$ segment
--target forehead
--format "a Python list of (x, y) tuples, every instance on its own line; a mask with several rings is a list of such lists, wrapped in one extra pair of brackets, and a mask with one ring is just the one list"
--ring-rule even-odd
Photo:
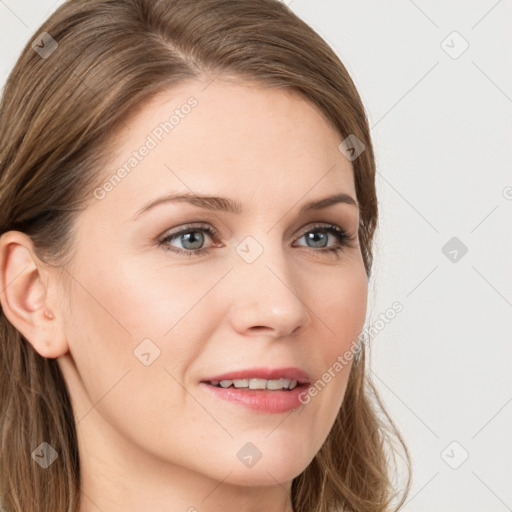
[(159, 192), (194, 192), (208, 194), (230, 195), (242, 201), (267, 199), (270, 204), (294, 201), (311, 192), (312, 196), (340, 191), (355, 194), (352, 165), (338, 149), (341, 138), (316, 107), (294, 91), (288, 89), (263, 87), (259, 84), (236, 83), (219, 79), (213, 82), (193, 81), (158, 94), (145, 104), (124, 123), (116, 138), (104, 183), (111, 182), (103, 206), (120, 207), (123, 202), (133, 210)]

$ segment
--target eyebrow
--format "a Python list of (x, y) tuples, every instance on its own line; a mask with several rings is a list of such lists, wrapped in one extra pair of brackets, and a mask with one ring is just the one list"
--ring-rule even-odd
[[(133, 218), (135, 220), (144, 213), (161, 204), (171, 202), (185, 202), (211, 211), (231, 213), (239, 215), (245, 212), (241, 203), (232, 199), (214, 196), (191, 194), (193, 193), (183, 193), (181, 194), (170, 194), (160, 197), (145, 204), (138, 210)], [(350, 195), (343, 192), (320, 199), (311, 201), (303, 205), (300, 210), (299, 214), (304, 215), (312, 211), (316, 211), (324, 209), (336, 204), (343, 203), (359, 208), (357, 201)]]

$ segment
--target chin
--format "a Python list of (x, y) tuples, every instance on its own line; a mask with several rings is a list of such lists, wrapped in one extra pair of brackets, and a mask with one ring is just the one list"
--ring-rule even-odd
[[(219, 463), (209, 467), (208, 469), (212, 478), (234, 485), (251, 486), (266, 486), (289, 482), (302, 473), (314, 457), (313, 453), (308, 457), (304, 457), (297, 453), (297, 449), (288, 451), (267, 448), (259, 459), (254, 451), (255, 456), (251, 461), (250, 456), (244, 461), (244, 452), (238, 457), (236, 450), (228, 462), (224, 455)], [(247, 448), (247, 453), (251, 452), (251, 448)]]
[(296, 464), (290, 465), (278, 465), (268, 464), (263, 466), (261, 461), (252, 468), (239, 468), (234, 471), (224, 480), (226, 474), (218, 475), (217, 479), (221, 480), (225, 483), (242, 486), (253, 487), (275, 486), (277, 484), (285, 484), (292, 481), (296, 477), (304, 471), (305, 467)]

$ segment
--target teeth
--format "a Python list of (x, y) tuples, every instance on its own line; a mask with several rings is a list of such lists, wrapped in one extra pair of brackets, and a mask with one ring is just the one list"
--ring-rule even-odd
[(264, 379), (254, 378), (249, 380), (249, 388), (252, 389), (265, 389), (266, 387), (267, 381)]
[(282, 377), (281, 379), (275, 380), (268, 380), (266, 383), (266, 388), (272, 390), (281, 389), (284, 387), (284, 383)]
[(262, 389), (276, 390), (285, 389), (293, 390), (297, 385), (297, 380), (292, 380), (283, 378), (279, 379), (271, 379), (271, 380), (256, 378), (252, 378), (250, 379), (237, 379), (231, 380), (211, 381), (211, 384), (218, 387), (227, 388), (232, 386), (236, 388), (248, 388), (253, 390)]

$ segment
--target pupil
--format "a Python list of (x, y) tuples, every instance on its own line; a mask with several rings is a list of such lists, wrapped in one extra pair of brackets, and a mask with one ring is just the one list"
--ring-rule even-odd
[[(325, 233), (317, 232), (312, 232), (314, 233), (309, 233), (309, 239), (314, 242), (316, 243), (318, 242), (318, 238), (326, 238), (326, 234)], [(321, 247), (325, 247), (325, 245), (321, 245)]]
[[(182, 235), (186, 238), (185, 242), (189, 242), (194, 243), (194, 240), (196, 243), (198, 239), (199, 241), (199, 247), (202, 245), (203, 239), (202, 241), (201, 237), (205, 238), (203, 234), (199, 232), (191, 232), (184, 235)], [(184, 247), (187, 248), (193, 249), (198, 248), (198, 247), (194, 246), (195, 247)]]

